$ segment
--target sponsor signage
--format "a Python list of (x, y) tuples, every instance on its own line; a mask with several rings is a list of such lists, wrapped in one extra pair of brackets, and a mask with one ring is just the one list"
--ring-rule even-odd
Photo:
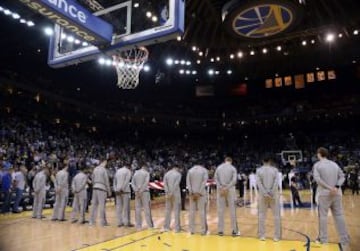
[(19, 0), (19, 1), (38, 13), (44, 16), (53, 22), (59, 25), (69, 32), (72, 33), (80, 39), (94, 45), (98, 45), (111, 42), (113, 33), (113, 26), (100, 18), (95, 16), (85, 8), (73, 0)]

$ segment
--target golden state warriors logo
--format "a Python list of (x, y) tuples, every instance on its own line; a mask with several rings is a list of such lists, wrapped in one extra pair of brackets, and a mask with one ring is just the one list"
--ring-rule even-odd
[(284, 6), (276, 4), (265, 4), (251, 7), (241, 11), (233, 19), (232, 24), (232, 28), (234, 33), (244, 37), (251, 38), (262, 38), (272, 36), (284, 31), (294, 22), (294, 18), (292, 10)]

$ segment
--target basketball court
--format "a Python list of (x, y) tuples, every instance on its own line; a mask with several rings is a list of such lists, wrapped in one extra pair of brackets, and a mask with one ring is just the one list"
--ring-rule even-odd
[[(131, 251), (138, 250), (165, 250), (195, 251), (208, 250), (212, 251), (221, 250), (251, 250), (274, 251), (287, 251), (291, 250), (302, 251), (341, 251), (337, 238), (331, 215), (329, 215), (329, 244), (319, 245), (314, 243), (317, 233), (317, 214), (315, 208), (291, 208), (282, 210), (282, 222), (283, 240), (275, 243), (272, 239), (273, 223), (270, 213), (267, 222), (267, 241), (260, 241), (257, 237), (257, 211), (256, 198), (248, 196), (249, 204), (245, 207), (237, 208), (238, 222), (241, 233), (240, 237), (230, 237), (230, 225), (227, 219), (225, 236), (217, 236), (217, 225), (216, 202), (215, 198), (210, 199), (208, 222), (210, 233), (204, 237), (198, 233), (191, 235), (187, 232), (188, 212), (182, 211), (181, 218), (183, 231), (179, 233), (161, 231), (164, 221), (164, 211), (165, 205), (162, 197), (155, 199), (152, 203), (152, 211), (155, 229), (137, 231), (133, 228), (119, 228), (115, 226), (116, 220), (113, 203), (109, 201), (107, 209), (107, 217), (111, 226), (106, 227), (72, 224), (68, 221), (55, 223), (50, 220), (52, 209), (45, 210), (46, 219), (40, 220), (31, 219), (31, 212), (26, 212), (21, 215), (12, 215), (0, 216), (0, 234), (2, 238), (2, 250), (12, 251), (33, 250), (60, 250), (82, 250), (86, 251), (119, 250)], [(344, 201), (346, 220), (352, 240), (352, 247), (356, 249), (359, 245), (360, 235), (359, 231), (360, 223), (356, 209), (360, 206), (360, 197), (356, 196), (346, 195)], [(290, 194), (284, 190), (283, 203), (289, 202)], [(305, 201), (309, 201), (309, 192), (303, 191), (302, 196)], [(17, 240), (20, 233), (23, 237), (21, 241)], [(67, 220), (71, 209), (67, 208)], [(132, 209), (131, 213), (133, 222), (134, 213)]]

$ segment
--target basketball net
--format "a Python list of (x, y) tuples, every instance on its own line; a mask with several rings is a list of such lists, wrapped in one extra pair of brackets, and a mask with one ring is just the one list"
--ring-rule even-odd
[(137, 47), (126, 51), (122, 51), (113, 56), (113, 64), (116, 69), (118, 78), (117, 86), (122, 89), (133, 89), (137, 87), (139, 83), (139, 76), (140, 72), (143, 68), (148, 58), (149, 52), (145, 47)]

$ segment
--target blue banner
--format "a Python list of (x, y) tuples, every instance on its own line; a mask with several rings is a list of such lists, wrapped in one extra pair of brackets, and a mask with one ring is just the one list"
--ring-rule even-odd
[(74, 0), (18, 0), (33, 10), (46, 17), (53, 22), (61, 26), (67, 31), (72, 33), (80, 39), (94, 45), (98, 45), (111, 42), (113, 31), (113, 26), (100, 18), (95, 16), (84, 7), (80, 5)]

